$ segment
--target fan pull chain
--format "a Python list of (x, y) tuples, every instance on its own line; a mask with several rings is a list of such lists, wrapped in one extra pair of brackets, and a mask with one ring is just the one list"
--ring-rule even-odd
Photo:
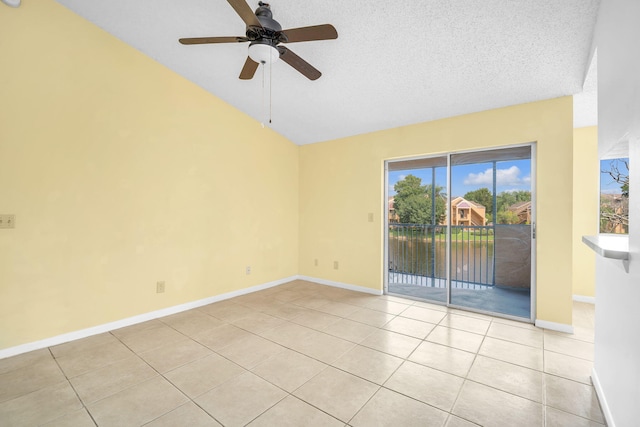
[[(262, 112), (261, 116), (264, 118), (266, 116), (265, 99), (265, 65), (263, 61), (262, 64), (262, 93), (262, 99), (261, 106)], [(265, 126), (263, 120), (261, 123), (262, 128), (266, 127)]]
[(271, 61), (270, 63), (269, 80), (270, 78), (269, 85), (269, 124), (273, 123), (272, 122), (272, 67), (273, 61)]
[[(262, 94), (261, 115), (263, 118), (267, 117), (267, 109), (265, 97), (266, 96), (265, 83), (266, 85), (265, 70), (266, 65), (265, 62), (261, 62), (262, 68)], [(268, 123), (271, 124), (272, 122), (272, 61), (269, 64), (269, 83), (268, 81), (269, 88), (269, 92), (268, 119)], [(260, 124), (264, 129), (265, 125), (263, 120)]]

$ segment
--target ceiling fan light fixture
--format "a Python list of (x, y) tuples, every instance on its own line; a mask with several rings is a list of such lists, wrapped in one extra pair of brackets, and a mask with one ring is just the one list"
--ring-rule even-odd
[(277, 61), (280, 55), (278, 50), (273, 46), (269, 44), (261, 43), (254, 43), (249, 46), (248, 50), (248, 54), (251, 59), (257, 63), (262, 64), (268, 64), (273, 63)]
[(0, 0), (3, 3), (11, 7), (17, 8), (18, 7), (21, 5), (21, 0)]

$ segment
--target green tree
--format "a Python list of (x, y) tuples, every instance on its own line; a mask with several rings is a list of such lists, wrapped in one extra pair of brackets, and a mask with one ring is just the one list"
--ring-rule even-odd
[(509, 207), (517, 203), (531, 200), (531, 192), (526, 190), (519, 190), (521, 191), (502, 192), (497, 195), (497, 212), (507, 211)]
[(498, 224), (518, 224), (519, 222), (519, 218), (517, 214), (515, 212), (507, 210), (505, 210), (497, 213)]
[(496, 211), (499, 217), (500, 212), (504, 212), (511, 206), (517, 202), (517, 198), (513, 192), (502, 192), (497, 195), (496, 199), (496, 203), (497, 207)]
[(425, 224), (430, 223), (431, 217), (431, 204), (424, 194), (412, 194), (402, 199), (395, 204), (398, 216), (401, 223), (414, 224)]
[(520, 223), (520, 220), (515, 212), (509, 210), (510, 207), (518, 203), (530, 201), (531, 199), (531, 192), (526, 190), (522, 190), (518, 191), (502, 192), (496, 196), (497, 214), (497, 224), (516, 224)]
[(476, 190), (467, 192), (463, 197), (467, 200), (478, 203), (485, 207), (487, 215), (491, 215), (493, 211), (493, 198), (492, 194), (488, 188), (481, 188)]
[[(519, 190), (521, 191), (503, 192), (496, 195), (496, 203), (497, 223), (506, 224), (512, 224), (518, 222), (507, 222), (515, 220), (512, 215), (503, 214), (509, 207), (519, 202), (527, 201), (531, 201), (531, 192), (526, 190)], [(491, 192), (488, 188), (481, 188), (476, 190), (467, 192), (463, 197), (468, 200), (485, 206), (486, 210), (486, 215), (487, 222), (493, 222), (493, 196)]]
[(430, 203), (432, 195), (435, 196), (435, 218), (433, 218), (433, 224), (438, 224), (443, 223), (446, 218), (446, 194), (442, 192), (444, 188), (441, 186), (435, 186), (435, 188), (430, 185), (426, 185), (426, 195)]
[[(445, 212), (445, 202), (441, 193), (443, 188), (437, 186), (434, 188), (430, 185), (422, 185), (421, 179), (413, 175), (408, 175), (404, 179), (397, 182), (394, 186), (396, 193), (394, 197), (394, 207), (401, 223), (418, 224), (429, 224), (438, 223), (444, 218)], [(433, 203), (431, 197), (434, 190), (436, 194), (436, 204), (435, 219), (433, 213)]]

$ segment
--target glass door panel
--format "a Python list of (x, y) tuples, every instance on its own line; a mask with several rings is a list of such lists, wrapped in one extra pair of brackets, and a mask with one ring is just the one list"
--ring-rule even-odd
[(389, 223), (387, 248), (388, 264), (388, 292), (418, 298), (447, 303), (446, 253), (447, 241), (447, 214), (446, 209), (447, 157), (430, 158), (388, 163), (388, 170), (388, 201)]
[(531, 256), (532, 252), (531, 231), (531, 151), (529, 146), (451, 155), (451, 265), (450, 304), (469, 308), (527, 318), (531, 318)]

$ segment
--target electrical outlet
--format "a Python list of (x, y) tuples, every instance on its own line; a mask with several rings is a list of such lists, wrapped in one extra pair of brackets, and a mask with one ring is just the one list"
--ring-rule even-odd
[(314, 264), (317, 268), (318, 264), (318, 259), (314, 259)]
[(156, 289), (156, 293), (164, 293), (165, 291), (165, 282), (163, 281), (158, 281), (157, 284)]
[(252, 267), (248, 266), (246, 268), (246, 275), (250, 275), (251, 273), (251, 268)]
[(3, 214), (5, 215), (0, 214), (0, 228), (15, 228), (15, 215), (11, 214)]
[(338, 261), (334, 261), (334, 269), (337, 270), (339, 269), (339, 265)]

